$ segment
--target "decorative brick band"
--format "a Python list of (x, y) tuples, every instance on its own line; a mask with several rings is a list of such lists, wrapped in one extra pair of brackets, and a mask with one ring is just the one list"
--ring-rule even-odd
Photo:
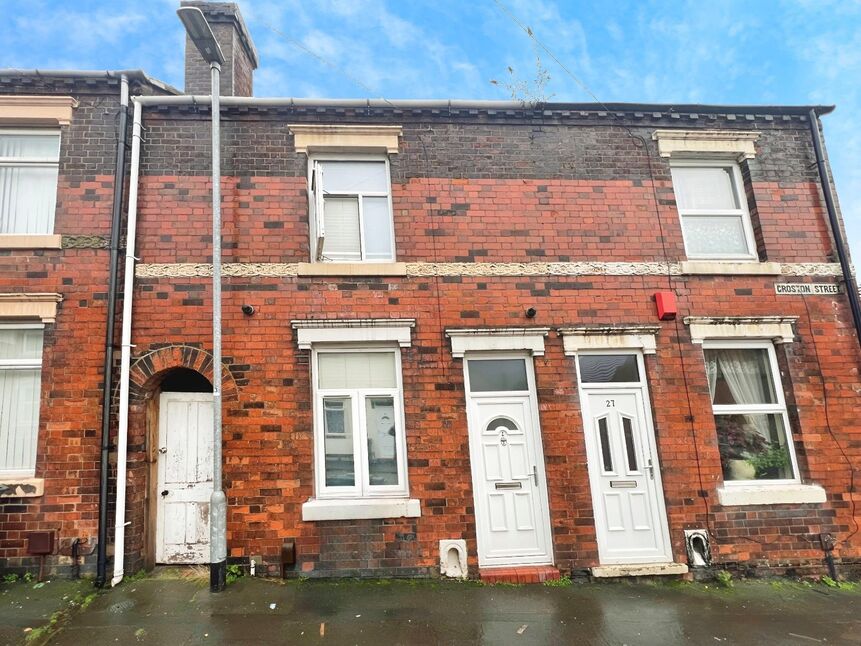
[(61, 244), (63, 249), (102, 249), (109, 247), (109, 239), (107, 236), (91, 235), (63, 235)]
[[(474, 276), (478, 277), (509, 276), (659, 276), (666, 275), (679, 276), (683, 274), (680, 262), (580, 262), (518, 263), (434, 263), (418, 262), (405, 264), (407, 276), (420, 277), (447, 276)], [(211, 263), (162, 263), (162, 264), (138, 264), (135, 271), (137, 278), (169, 278), (208, 277), (212, 275)], [(300, 263), (228, 263), (223, 266), (223, 275), (242, 277), (297, 277)], [(780, 274), (786, 276), (815, 276), (832, 277), (841, 275), (840, 265), (836, 263), (788, 263), (780, 265)]]

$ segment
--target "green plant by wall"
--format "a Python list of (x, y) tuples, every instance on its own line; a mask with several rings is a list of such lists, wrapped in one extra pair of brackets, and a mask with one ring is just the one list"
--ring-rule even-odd
[(243, 576), (243, 571), (240, 565), (233, 564), (227, 566), (226, 581), (228, 585), (233, 583)]
[(763, 451), (749, 458), (748, 461), (754, 468), (757, 479), (770, 478), (780, 478), (784, 476), (785, 470), (790, 463), (790, 458), (787, 448), (775, 442), (773, 442)]
[(732, 574), (726, 570), (722, 570), (717, 572), (715, 576), (716, 580), (720, 586), (725, 588), (729, 588), (733, 587)]

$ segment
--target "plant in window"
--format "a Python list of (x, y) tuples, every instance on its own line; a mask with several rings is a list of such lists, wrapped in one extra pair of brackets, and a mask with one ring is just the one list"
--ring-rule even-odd
[(760, 454), (769, 444), (767, 440), (755, 430), (748, 427), (736, 417), (728, 417), (718, 418), (718, 438), (719, 450), (725, 478), (734, 479), (749, 479), (755, 476), (755, 471), (749, 463), (751, 458)]
[(768, 447), (752, 457), (748, 458), (748, 462), (754, 467), (756, 479), (776, 479), (785, 477), (785, 470), (790, 464), (790, 457), (787, 448), (775, 442), (768, 443)]

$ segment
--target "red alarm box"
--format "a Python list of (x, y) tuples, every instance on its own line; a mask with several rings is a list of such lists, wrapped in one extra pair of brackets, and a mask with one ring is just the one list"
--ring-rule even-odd
[(674, 320), (677, 315), (676, 295), (672, 292), (655, 292), (655, 299), (658, 317), (661, 320)]

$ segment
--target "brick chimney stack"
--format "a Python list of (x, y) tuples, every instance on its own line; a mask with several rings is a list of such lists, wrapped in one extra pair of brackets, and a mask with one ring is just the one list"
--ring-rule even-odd
[[(201, 9), (211, 27), (225, 58), (220, 77), (220, 91), (222, 96), (244, 96), (248, 97), (253, 95), (253, 72), (258, 66), (258, 54), (243, 19), (237, 4), (230, 2), (209, 2), (202, 0), (182, 0), (181, 6), (192, 6)], [(188, 36), (186, 34), (185, 57), (185, 94), (209, 95), (211, 91), (210, 70), (209, 66), (203, 59)]]

